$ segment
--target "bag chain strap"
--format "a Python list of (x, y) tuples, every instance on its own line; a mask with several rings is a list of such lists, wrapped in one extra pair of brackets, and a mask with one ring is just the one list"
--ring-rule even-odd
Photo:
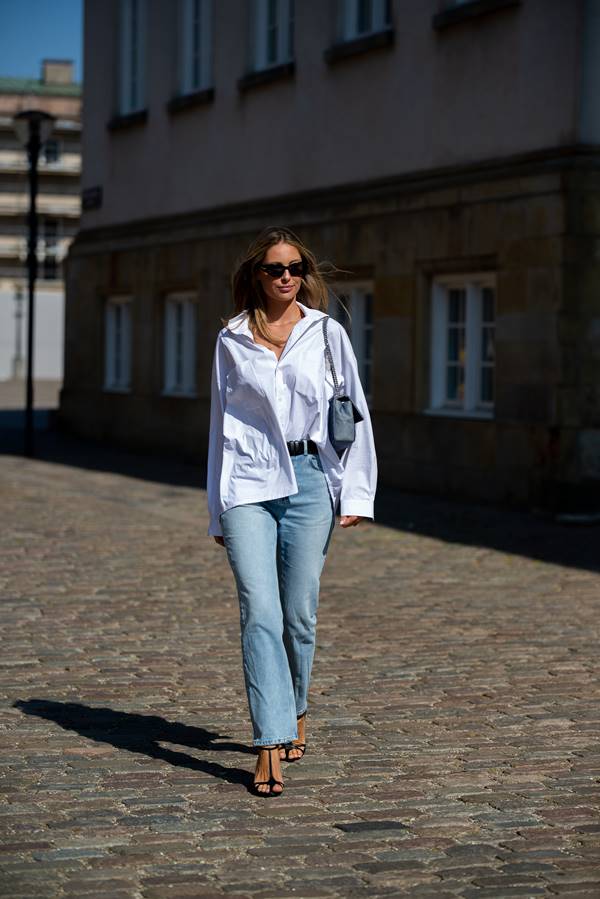
[(327, 327), (328, 316), (326, 315), (323, 320), (323, 330), (325, 345), (325, 352), (330, 364), (334, 386), (334, 391), (336, 396), (338, 395), (340, 390), (336, 372), (331, 351), (328, 340)]

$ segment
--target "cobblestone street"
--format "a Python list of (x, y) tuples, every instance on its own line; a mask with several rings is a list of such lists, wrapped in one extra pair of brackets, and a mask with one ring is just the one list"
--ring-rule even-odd
[(11, 898), (123, 899), (341, 897), (600, 897), (600, 691), (599, 670), (600, 529), (560, 526), (522, 513), (468, 506), (380, 491), (378, 523), (335, 533), (322, 581), (317, 648), (309, 705), (307, 754), (300, 763), (282, 764), (286, 785), (282, 797), (262, 800), (249, 792), (255, 763), (242, 676), (237, 599), (225, 553), (206, 533), (205, 494), (194, 482), (195, 468), (178, 462), (155, 478), (157, 463), (122, 454), (123, 466), (82, 461), (75, 450), (67, 459), (0, 457), (1, 536), (1, 821), (0, 893)]

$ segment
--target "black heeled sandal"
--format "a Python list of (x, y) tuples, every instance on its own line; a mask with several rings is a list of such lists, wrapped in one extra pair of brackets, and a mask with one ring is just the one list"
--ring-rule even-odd
[[(286, 753), (285, 757), (286, 761), (291, 762), (299, 761), (304, 757), (306, 750), (306, 742), (296, 742), (292, 741), (282, 745)], [(290, 757), (289, 752), (293, 749), (302, 751), (300, 756)], [(306, 711), (296, 719), (299, 721), (306, 717), (307, 712)]]
[[(273, 776), (272, 771), (272, 767), (271, 750), (279, 750), (281, 744), (275, 744), (272, 746), (262, 746), (258, 747), (258, 750), (263, 749), (269, 750), (269, 780), (265, 781), (253, 781), (253, 792), (261, 797), (278, 796), (282, 794), (283, 792), (284, 783)], [(260, 791), (256, 788), (261, 785), (269, 785), (269, 791)], [(282, 791), (273, 791), (271, 786), (278, 784), (282, 787)]]

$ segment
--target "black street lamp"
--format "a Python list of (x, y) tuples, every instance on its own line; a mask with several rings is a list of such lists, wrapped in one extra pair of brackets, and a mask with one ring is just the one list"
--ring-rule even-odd
[(34, 456), (33, 433), (33, 365), (34, 307), (35, 283), (37, 275), (37, 220), (36, 201), (38, 182), (38, 161), (41, 146), (47, 141), (52, 131), (55, 120), (53, 116), (40, 110), (24, 110), (15, 116), (13, 122), (14, 128), (21, 143), (27, 151), (29, 164), (29, 185), (30, 201), (28, 219), (28, 246), (27, 261), (29, 294), (28, 303), (27, 368), (26, 406), (24, 444), (24, 452), (26, 456)]
[(21, 283), (15, 283), (15, 301), (15, 349), (12, 365), (12, 375), (13, 379), (20, 379), (23, 374), (22, 337), (23, 303), (23, 295)]

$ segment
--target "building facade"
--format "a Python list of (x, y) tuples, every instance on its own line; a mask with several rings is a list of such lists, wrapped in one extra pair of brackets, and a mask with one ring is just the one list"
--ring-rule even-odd
[(61, 381), (63, 374), (64, 331), (64, 294), (63, 261), (79, 225), (80, 209), (81, 129), (81, 86), (73, 82), (73, 62), (60, 60), (43, 60), (41, 79), (0, 77), (0, 380), (23, 379), (26, 367), (27, 300), (27, 249), (29, 190), (27, 153), (19, 142), (13, 126), (14, 115), (26, 109), (39, 109), (53, 115), (56, 120), (50, 139), (42, 148), (38, 168), (38, 277), (36, 293), (34, 360), (34, 376), (38, 379)]
[(231, 313), (229, 275), (235, 260), (256, 232), (266, 224), (288, 224), (323, 259), (341, 269), (333, 286), (352, 318), (335, 301), (331, 308), (349, 327), (372, 411), (382, 483), (417, 490), (555, 507), (589, 502), (600, 486), (600, 104), (600, 10), (596, 0), (332, 0), (294, 4), (292, 0), (101, 0), (87, 0), (85, 10), (83, 225), (68, 255), (65, 382), (61, 396), (61, 421), (79, 433), (139, 448), (176, 449), (200, 459), (206, 455), (212, 352), (221, 317)]

